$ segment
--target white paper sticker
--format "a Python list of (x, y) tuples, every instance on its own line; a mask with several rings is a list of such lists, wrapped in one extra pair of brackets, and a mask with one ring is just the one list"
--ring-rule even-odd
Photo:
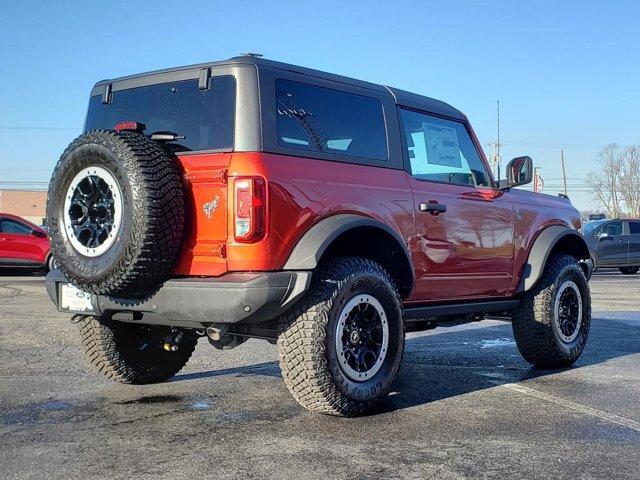
[(462, 168), (462, 163), (461, 159), (457, 133), (455, 128), (448, 127), (426, 122), (422, 122), (422, 128), (425, 136), (427, 160), (428, 164), (446, 166), (458, 168)]

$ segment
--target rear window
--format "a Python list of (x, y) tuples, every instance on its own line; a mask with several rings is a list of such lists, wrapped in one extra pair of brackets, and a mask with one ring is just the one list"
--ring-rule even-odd
[(113, 92), (110, 104), (102, 104), (102, 96), (91, 96), (85, 127), (85, 131), (96, 129), (113, 129), (116, 124), (123, 121), (136, 121), (146, 125), (145, 135), (165, 130), (186, 137), (174, 143), (174, 150), (179, 151), (231, 150), (233, 146), (234, 114), (235, 104), (235, 79), (231, 76), (220, 76), (211, 78), (211, 88), (204, 90), (198, 90), (198, 80), (188, 80), (152, 85)]
[(281, 146), (294, 149), (380, 160), (386, 160), (388, 156), (385, 124), (381, 102), (377, 99), (326, 88), (280, 79), (276, 83), (277, 129), (278, 141)]

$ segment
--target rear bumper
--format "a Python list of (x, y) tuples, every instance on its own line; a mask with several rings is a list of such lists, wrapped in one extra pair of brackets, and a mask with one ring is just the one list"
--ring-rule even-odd
[(266, 321), (275, 318), (286, 310), (307, 291), (311, 280), (311, 271), (290, 271), (251, 273), (232, 273), (216, 278), (185, 278), (168, 280), (146, 298), (131, 299), (104, 295), (91, 295), (92, 311), (77, 312), (61, 309), (59, 299), (60, 285), (69, 282), (58, 270), (53, 270), (46, 277), (46, 290), (59, 311), (89, 315), (106, 315), (121, 314), (117, 318), (125, 321), (199, 328), (217, 324), (254, 323)]

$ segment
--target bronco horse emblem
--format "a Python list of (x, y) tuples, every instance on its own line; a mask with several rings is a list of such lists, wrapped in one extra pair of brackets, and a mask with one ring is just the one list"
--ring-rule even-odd
[(211, 220), (213, 212), (217, 209), (217, 208), (219, 204), (219, 198), (216, 194), (211, 202), (208, 202), (203, 205), (203, 211), (209, 220), (210, 218)]

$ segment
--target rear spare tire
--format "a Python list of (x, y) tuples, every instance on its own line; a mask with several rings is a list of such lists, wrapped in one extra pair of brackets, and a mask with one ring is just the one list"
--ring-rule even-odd
[(184, 202), (180, 173), (176, 161), (161, 146), (139, 133), (98, 130), (85, 133), (72, 142), (62, 155), (54, 171), (50, 184), (47, 205), (47, 221), (52, 254), (57, 259), (58, 267), (71, 282), (83, 290), (96, 294), (125, 294), (129, 296), (141, 295), (152, 290), (164, 280), (172, 267), (181, 243), (184, 219)]

